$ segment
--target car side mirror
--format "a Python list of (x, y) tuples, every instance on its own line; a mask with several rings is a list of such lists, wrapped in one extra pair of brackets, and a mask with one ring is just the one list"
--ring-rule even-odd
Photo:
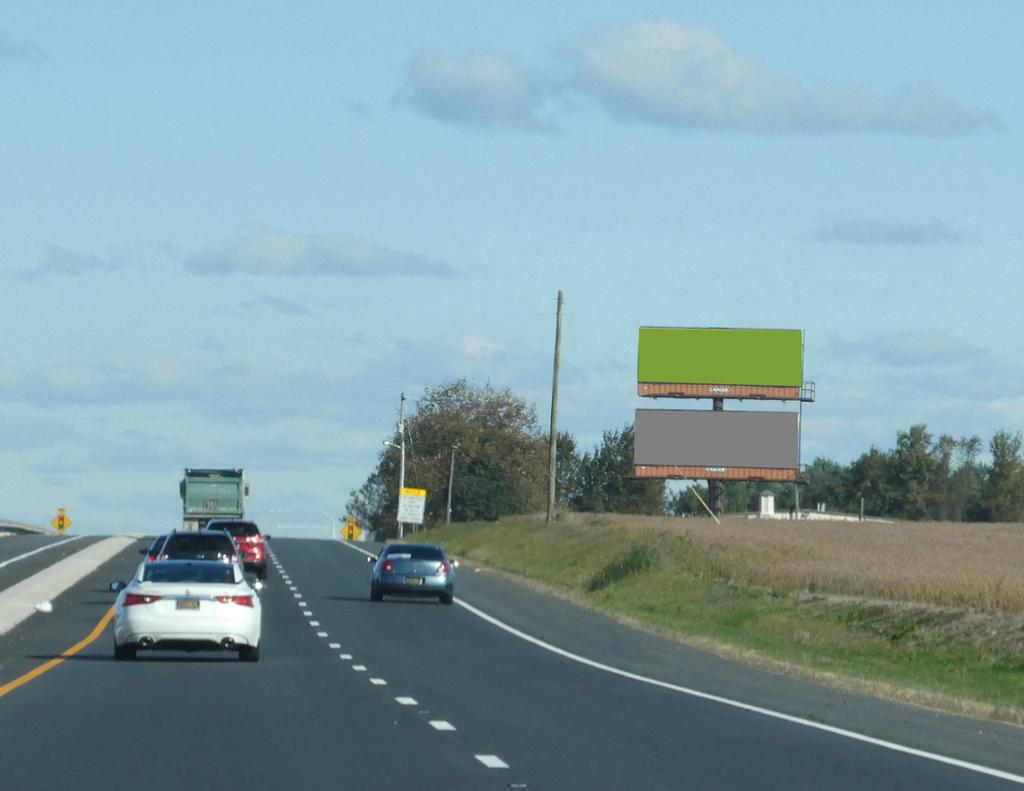
[(272, 536), (269, 534), (264, 534), (263, 539), (264, 537), (264, 540), (269, 542), (271, 540)]
[(148, 551), (148, 549), (144, 548), (138, 550), (138, 554), (141, 555), (146, 555)]
[(367, 556), (366, 558), (366, 562), (371, 564), (376, 562), (378, 558), (374, 556)]
[(109, 583), (109, 589), (111, 592), (118, 593), (122, 590), (127, 587), (127, 583), (123, 581), (117, 581)]
[(456, 559), (453, 558), (451, 562), (451, 563), (454, 568), (458, 568), (460, 566), (460, 562)]

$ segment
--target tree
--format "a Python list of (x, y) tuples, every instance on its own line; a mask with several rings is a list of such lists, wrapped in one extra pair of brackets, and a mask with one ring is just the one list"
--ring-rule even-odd
[(896, 511), (901, 517), (911, 519), (921, 519), (928, 516), (929, 493), (935, 473), (936, 461), (932, 453), (932, 437), (924, 424), (916, 424), (905, 432), (897, 432), (897, 446), (892, 456), (891, 472), (894, 489)]
[(605, 511), (644, 514), (665, 514), (665, 482), (661, 480), (639, 480), (633, 478), (634, 425), (628, 424), (620, 431), (605, 431), (601, 443), (593, 452), (584, 454), (579, 463), (579, 487), (571, 502), (574, 509), (584, 511)]
[(818, 457), (806, 468), (805, 475), (807, 483), (801, 494), (802, 507), (815, 508), (818, 503), (825, 503), (827, 508), (838, 511), (848, 507), (849, 498), (844, 477), (844, 468), (836, 462), (823, 457)]
[(1012, 433), (1005, 430), (995, 432), (990, 444), (992, 463), (988, 473), (984, 491), (984, 502), (991, 520), (999, 522), (1011, 522), (1020, 521), (1024, 508), (1024, 462), (1021, 458), (1022, 438), (1020, 432)]
[(850, 465), (846, 473), (847, 490), (857, 501), (858, 510), (860, 498), (864, 499), (865, 513), (882, 517), (892, 513), (894, 495), (892, 490), (890, 469), (891, 463), (891, 455), (871, 446), (869, 451), (863, 454)]
[[(452, 509), (452, 520), (495, 519), (502, 515), (544, 508), (547, 464), (546, 445), (538, 424), (535, 409), (509, 390), (474, 386), (462, 379), (424, 391), (406, 420), (407, 436), (406, 486), (428, 489), (425, 519), (430, 523), (444, 520), (452, 446), (456, 447)], [(395, 530), (398, 480), (398, 451), (390, 445), (379, 452), (377, 466), (360, 488), (351, 493), (348, 508), (382, 536)], [(396, 434), (391, 440), (396, 446), (400, 439)]]

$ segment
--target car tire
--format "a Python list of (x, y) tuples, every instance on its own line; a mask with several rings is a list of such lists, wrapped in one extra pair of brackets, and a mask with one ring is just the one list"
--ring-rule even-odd
[(254, 646), (242, 646), (239, 650), (239, 660), (245, 662), (258, 662), (260, 658), (260, 645)]
[(371, 586), (370, 593), (370, 600), (373, 602), (381, 602), (383, 599), (383, 593), (375, 586)]
[(446, 605), (452, 605), (454, 598), (453, 594), (449, 593), (444, 593), (439, 596), (439, 600), (441, 604)]
[(130, 661), (136, 659), (136, 650), (134, 647), (126, 645), (119, 645), (115, 643), (114, 650), (114, 659), (117, 661)]

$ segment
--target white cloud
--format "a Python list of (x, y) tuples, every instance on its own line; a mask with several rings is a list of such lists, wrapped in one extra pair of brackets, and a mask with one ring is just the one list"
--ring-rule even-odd
[(862, 132), (931, 135), (960, 135), (1001, 126), (994, 114), (967, 110), (938, 90), (927, 86), (909, 87), (887, 97), (868, 88), (828, 85), (809, 91), (736, 50), (709, 29), (664, 18), (639, 20), (584, 39), (574, 52), (576, 88), (600, 100), (612, 115), (622, 119), (660, 124), (683, 129), (701, 129), (764, 133), (817, 133)]
[(927, 246), (943, 244), (960, 244), (965, 237), (944, 221), (934, 217), (924, 222), (914, 222), (889, 218), (837, 217), (823, 221), (815, 231), (815, 239), (820, 242), (837, 242), (863, 246)]
[(312, 313), (307, 307), (296, 301), (291, 299), (264, 294), (257, 298), (252, 298), (241, 301), (239, 305), (243, 310), (250, 311), (256, 308), (263, 308), (289, 316), (308, 316)]
[(541, 120), (537, 113), (543, 95), (538, 81), (521, 67), (513, 56), (496, 52), (480, 52), (462, 56), (439, 53), (423, 53), (411, 59), (406, 66), (406, 80), (396, 97), (435, 119), (448, 123), (496, 129), (515, 129), (537, 131), (553, 131), (552, 125)]
[(32, 62), (40, 62), (48, 60), (48, 55), (44, 50), (34, 43), (21, 41), (21, 42), (11, 40), (4, 34), (0, 32), (0, 60)]
[(405, 276), (450, 277), (457, 271), (449, 265), (418, 254), (391, 249), (348, 235), (303, 235), (264, 230), (257, 230), (216, 250), (208, 250), (185, 259), (183, 266), (188, 272), (204, 275), (222, 275), (241, 273), (261, 275), (374, 277)]
[(117, 271), (129, 268), (129, 264), (121, 255), (114, 253), (104, 257), (85, 255), (60, 246), (50, 246), (47, 251), (44, 261), (33, 269), (10, 272), (8, 276), (23, 280), (33, 280), (51, 276), (76, 276)]

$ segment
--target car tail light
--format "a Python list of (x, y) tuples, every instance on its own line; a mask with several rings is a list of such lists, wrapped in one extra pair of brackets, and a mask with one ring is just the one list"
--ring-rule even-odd
[(449, 573), (450, 569), (450, 565), (448, 561), (445, 561), (438, 565), (437, 572), (439, 574), (445, 574)]
[(254, 607), (251, 595), (222, 595), (216, 597), (219, 602), (223, 603), (236, 604), (242, 606)]
[(393, 566), (392, 561), (388, 560), (384, 560), (382, 567), (382, 571), (385, 573), (393, 573)]
[(160, 599), (161, 597), (157, 595), (152, 595), (129, 593), (124, 598), (123, 606), (129, 606), (152, 603)]

